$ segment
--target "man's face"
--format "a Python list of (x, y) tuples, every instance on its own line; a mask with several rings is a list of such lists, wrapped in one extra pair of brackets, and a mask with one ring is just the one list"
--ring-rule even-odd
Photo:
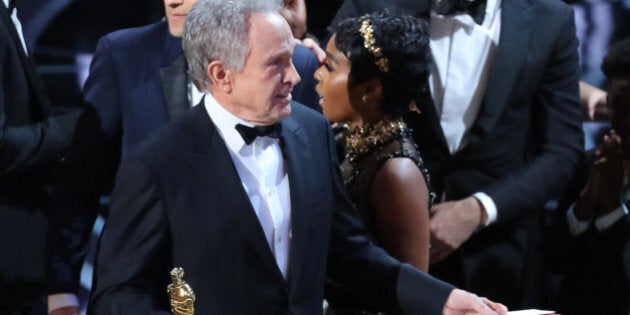
[(259, 13), (251, 16), (249, 21), (250, 25), (248, 45), (250, 49), (241, 72), (231, 71), (230, 90), (227, 96), (230, 107), (237, 116), (258, 125), (267, 125), (272, 124), (290, 115), (291, 89), (301, 80), (292, 63), (292, 54), (295, 46), (295, 42), (288, 24), (279, 14), (269, 13)]
[(625, 158), (630, 158), (630, 75), (629, 77), (613, 78), (608, 89), (608, 97), (607, 95), (608, 105), (612, 113), (611, 124), (612, 128), (618, 133), (622, 140), (623, 153)]
[(190, 10), (196, 1), (197, 0), (164, 0), (165, 9), (165, 13), (167, 20), (169, 28), (169, 32), (175, 37), (181, 37), (183, 32), (184, 24), (186, 18)]

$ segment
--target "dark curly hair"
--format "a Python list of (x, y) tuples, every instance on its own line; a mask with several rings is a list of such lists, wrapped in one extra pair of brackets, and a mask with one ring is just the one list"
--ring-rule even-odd
[[(403, 116), (409, 109), (409, 103), (428, 87), (428, 78), (432, 64), (432, 59), (429, 44), (429, 38), (428, 23), (424, 20), (410, 16), (394, 15), (385, 11), (341, 21), (336, 29), (335, 46), (350, 60), (351, 70), (349, 77), (350, 87), (376, 78), (380, 80), (383, 88), (383, 99), (380, 106), (387, 115), (399, 117)], [(362, 21), (367, 18), (372, 26), (375, 45), (381, 49), (384, 56), (389, 62), (389, 69), (386, 73), (380, 70), (375, 63), (375, 58), (364, 46), (364, 39), (359, 31)]]
[(617, 42), (609, 48), (608, 52), (604, 58), (602, 63), (601, 68), (603, 72), (608, 79), (612, 79), (617, 77), (630, 76), (630, 37), (629, 37)]

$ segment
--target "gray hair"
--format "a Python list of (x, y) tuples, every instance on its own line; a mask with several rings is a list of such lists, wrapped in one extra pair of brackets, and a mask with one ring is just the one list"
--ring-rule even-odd
[(198, 0), (193, 6), (186, 19), (182, 40), (184, 52), (188, 63), (192, 80), (201, 91), (210, 91), (211, 82), (207, 74), (207, 68), (210, 62), (220, 59), (226, 67), (237, 71), (241, 71), (249, 50), (248, 44), (249, 36), (249, 17), (254, 13), (278, 12), (283, 4), (283, 0)]

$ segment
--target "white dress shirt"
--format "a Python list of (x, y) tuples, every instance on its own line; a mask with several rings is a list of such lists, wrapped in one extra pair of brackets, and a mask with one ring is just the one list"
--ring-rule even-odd
[[(484, 21), (480, 26), (466, 13), (444, 16), (431, 11), (430, 46), (432, 50), (435, 66), (430, 76), (429, 85), (449, 150), (453, 154), (459, 151), (466, 145), (470, 128), (476, 119), (487, 89), (488, 78), (499, 42), (501, 22), (501, 0), (487, 0)], [(488, 219), (486, 225), (496, 221), (497, 211), (496, 206), (491, 198), (483, 192), (479, 192), (473, 195), (483, 204)]]
[(225, 141), (242, 183), (264, 232), (269, 247), (283, 276), (287, 277), (291, 233), (290, 229), (291, 207), (288, 175), (285, 169), (282, 153), (278, 139), (267, 137), (258, 137), (248, 146), (234, 127), (239, 123), (250, 127), (254, 125), (237, 117), (221, 106), (211, 94), (207, 92), (204, 104), (207, 111), (221, 136)]
[(188, 91), (188, 100), (191, 108), (199, 104), (205, 93), (199, 90), (191, 80), (189, 80), (187, 85)]
[[(17, 8), (15, 8), (12, 13), (11, 18), (16, 29), (25, 53), (28, 55), (28, 51), (25, 42), (22, 30), (22, 27), (20, 22), (17, 16)], [(8, 1), (10, 0), (3, 0), (3, 2), (6, 8), (8, 8)]]

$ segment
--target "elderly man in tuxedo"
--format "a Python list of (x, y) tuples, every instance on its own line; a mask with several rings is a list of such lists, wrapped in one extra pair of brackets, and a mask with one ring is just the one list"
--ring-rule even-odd
[(61, 153), (69, 147), (72, 135), (78, 115), (77, 111), (56, 115), (57, 110), (49, 104), (39, 77), (25, 45), (15, 7), (15, 1), (4, 0), (0, 7), (0, 216), (0, 314), (29, 314), (33, 312), (45, 313), (41, 297), (46, 287), (45, 241), (48, 222), (47, 211), (49, 196), (47, 187), (50, 183), (51, 170)]
[(430, 78), (430, 91), (416, 102), (423, 114), (412, 113), (408, 118), (408, 125), (414, 130), (414, 139), (431, 174), (432, 184), (440, 202), (433, 206), (430, 226), (432, 239), (430, 271), (433, 275), (516, 308), (538, 306), (541, 280), (539, 249), (540, 229), (538, 218), (547, 201), (563, 193), (583, 158), (583, 143), (581, 110), (578, 100), (578, 86), (579, 76), (577, 42), (571, 7), (557, 0), (346, 0), (332, 23), (332, 29), (341, 19), (387, 8), (395, 12), (428, 18), (430, 22), (432, 53), (436, 63)]
[(169, 297), (166, 292), (172, 267), (183, 267), (185, 279), (196, 293), (195, 309), (198, 314), (321, 314), (325, 274), (352, 287), (358, 296), (389, 311), (416, 314), (451, 314), (468, 311), (486, 314), (507, 313), (504, 307), (448, 285), (390, 257), (365, 238), (343, 190), (329, 124), (319, 113), (291, 101), (290, 91), (299, 78), (290, 60), (295, 43), (287, 23), (277, 12), (280, 2), (265, 0), (198, 0), (189, 14), (184, 31), (183, 45), (195, 85), (208, 93), (203, 101), (184, 116), (158, 132), (122, 163), (111, 202), (110, 216), (103, 233), (97, 261), (96, 286), (91, 301), (94, 314), (169, 314)]
[[(83, 89), (88, 106), (82, 117), (75, 139), (73, 151), (66, 158), (67, 163), (60, 173), (53, 200), (53, 223), (49, 235), (52, 260), (50, 268), (51, 283), (49, 301), (51, 315), (78, 315), (78, 298), (80, 272), (91, 230), (99, 205), (99, 196), (110, 194), (120, 159), (125, 157), (132, 149), (160, 128), (198, 104), (203, 94), (192, 83), (187, 74), (187, 65), (183, 54), (181, 38), (186, 17), (196, 0), (164, 0), (166, 19), (146, 26), (116, 31), (100, 39), (90, 68), (90, 74)], [(311, 107), (319, 107), (313, 74), (319, 65), (313, 53), (303, 46), (297, 46), (292, 60), (301, 76), (307, 78), (292, 90), (292, 94), (295, 100)]]

